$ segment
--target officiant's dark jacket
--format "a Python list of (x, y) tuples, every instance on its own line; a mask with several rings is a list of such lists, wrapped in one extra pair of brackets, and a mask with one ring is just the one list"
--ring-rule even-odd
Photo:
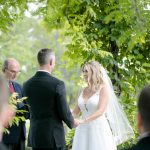
[(143, 138), (140, 140), (139, 141), (136, 145), (129, 149), (126, 150), (150, 150), (150, 136)]
[[(8, 133), (4, 134), (3, 133), (3, 137), (2, 142), (6, 144), (12, 144), (19, 143), (17, 142), (21, 139), (20, 138), (25, 141), (26, 136), (26, 132), (25, 121), (20, 121), (18, 125), (15, 124), (8, 128), (9, 132), (9, 135)], [(18, 95), (17, 99), (20, 98), (21, 98), (23, 97), (23, 93), (21, 85), (16, 82), (12, 82), (13, 87), (15, 92), (19, 94)], [(17, 103), (17, 110), (24, 110), (28, 111), (28, 109), (25, 102), (19, 102), (21, 103)], [(20, 114), (17, 113), (16, 116), (21, 116), (19, 115), (24, 116), (27, 120), (29, 117), (29, 113), (27, 112), (28, 113)]]
[(65, 143), (65, 137), (63, 125), (63, 121), (66, 123), (69, 128), (73, 128), (73, 118), (69, 108), (66, 101), (66, 94), (64, 82), (59, 80), (48, 73), (49, 72), (38, 71), (35, 75), (24, 84), (24, 90), (25, 94), (28, 98), (27, 103), (28, 101), (30, 113), (30, 125), (28, 141), (28, 146), (35, 148), (52, 148), (56, 146), (57, 147), (64, 147)]

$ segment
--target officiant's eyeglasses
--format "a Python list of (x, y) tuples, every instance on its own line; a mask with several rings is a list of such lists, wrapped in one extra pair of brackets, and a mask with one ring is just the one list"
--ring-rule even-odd
[(8, 70), (10, 73), (17, 74), (21, 73), (20, 69), (19, 71), (11, 70), (7, 68), (5, 69)]

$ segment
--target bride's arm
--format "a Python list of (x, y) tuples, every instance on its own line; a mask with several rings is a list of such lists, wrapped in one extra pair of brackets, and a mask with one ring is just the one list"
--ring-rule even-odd
[(80, 113), (80, 109), (78, 105), (77, 104), (72, 112), (73, 117), (75, 117)]
[(93, 120), (94, 120), (102, 115), (103, 115), (103, 114), (105, 111), (107, 106), (108, 100), (108, 93), (109, 95), (107, 87), (105, 86), (104, 85), (100, 91), (99, 102), (97, 111), (92, 114), (80, 122), (83, 123), (89, 122)]
[[(75, 118), (77, 115), (79, 115), (79, 114), (81, 112), (79, 107), (78, 104), (76, 104), (75, 108), (73, 109), (72, 113), (73, 117)], [(80, 95), (78, 95), (78, 98)], [(82, 92), (79, 93), (81, 94)], [(78, 102), (77, 103), (78, 103)]]

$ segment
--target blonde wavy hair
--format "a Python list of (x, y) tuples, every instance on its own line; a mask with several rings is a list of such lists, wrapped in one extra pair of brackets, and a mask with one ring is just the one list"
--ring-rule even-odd
[(102, 65), (100, 63), (96, 61), (88, 61), (90, 62), (86, 62), (83, 66), (82, 69), (83, 73), (85, 70), (90, 71), (91, 71), (91, 77), (92, 78), (88, 79), (88, 83), (91, 87), (93, 91), (96, 91), (100, 89), (102, 85), (103, 86), (105, 84), (105, 80), (104, 77), (102, 73), (102, 69), (104, 69)]

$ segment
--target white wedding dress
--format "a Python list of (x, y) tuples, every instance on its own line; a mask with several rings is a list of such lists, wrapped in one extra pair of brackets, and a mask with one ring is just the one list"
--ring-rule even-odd
[[(73, 145), (72, 150), (117, 150), (115, 142), (107, 119), (104, 113), (103, 115), (96, 119), (88, 123), (79, 125), (76, 129), (73, 141)], [(98, 91), (88, 99), (88, 100), (85, 105), (85, 102), (82, 95), (83, 95), (81, 92), (81, 96), (80, 94), (78, 101), (78, 105), (82, 113), (82, 118), (85, 118), (95, 112), (97, 109), (99, 101), (99, 91)]]

